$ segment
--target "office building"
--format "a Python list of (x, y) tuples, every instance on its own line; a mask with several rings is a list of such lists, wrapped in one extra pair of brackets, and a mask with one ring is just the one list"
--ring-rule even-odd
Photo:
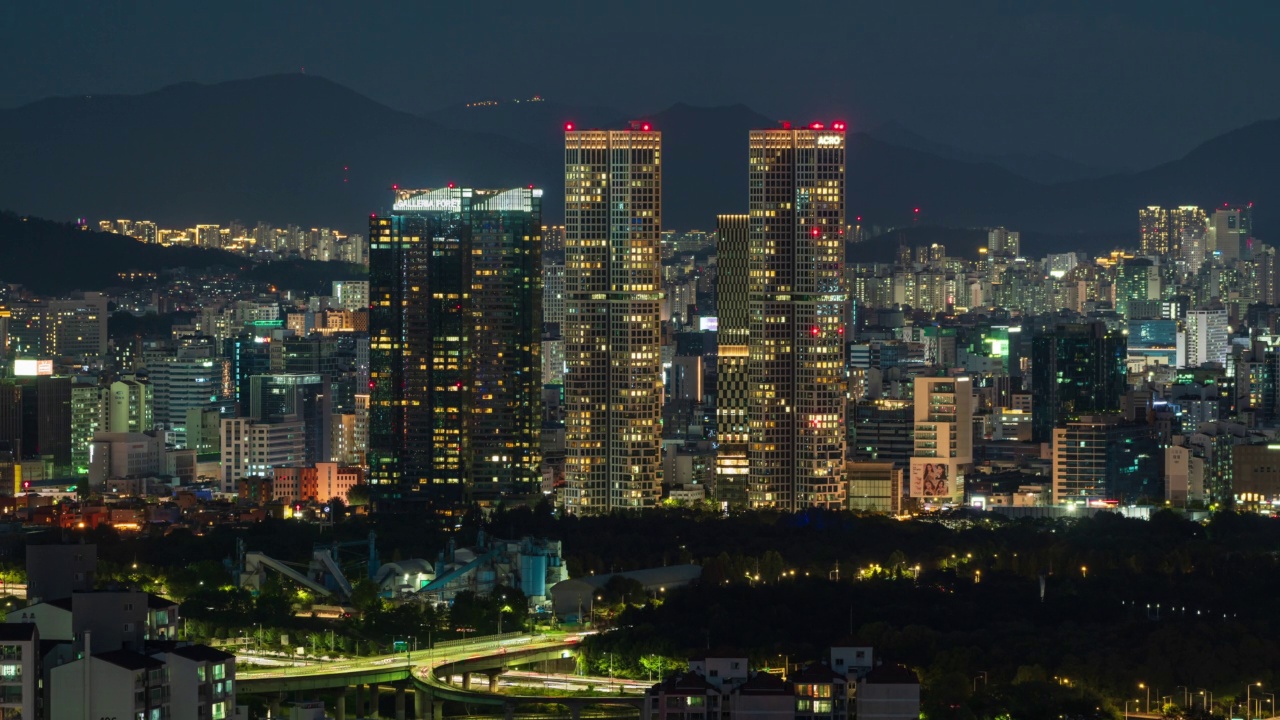
[(973, 408), (972, 381), (967, 377), (916, 377), (914, 381), (913, 400), (914, 446), (910, 464), (909, 495), (922, 501), (936, 503), (959, 502), (963, 497), (963, 477), (972, 460)]
[(221, 491), (225, 493), (235, 493), (239, 479), (246, 477), (270, 476), (276, 467), (304, 463), (306, 443), (306, 430), (302, 419), (293, 419), (275, 422), (262, 422), (247, 418), (223, 418), (222, 423), (221, 454)]
[(851, 462), (846, 464), (846, 476), (848, 483), (848, 509), (856, 511), (897, 514), (901, 508), (902, 489), (904, 472), (903, 468), (891, 462)]
[(565, 316), (562, 329), (565, 345), (566, 457), (564, 505), (569, 513), (591, 514), (653, 507), (661, 493), (661, 420), (662, 416), (660, 235), (662, 202), (661, 135), (646, 123), (634, 122), (629, 130), (611, 131), (566, 129), (565, 206)]
[(367, 311), (369, 307), (369, 280), (342, 280), (332, 282), (332, 294), (334, 301), (339, 308), (353, 312), (360, 311)]
[(720, 215), (717, 219), (717, 259), (716, 294), (718, 307), (716, 413), (717, 451), (715, 489), (718, 500), (729, 503), (731, 507), (745, 507), (747, 503), (748, 455), (749, 430), (748, 417), (749, 387), (747, 365), (750, 326), (749, 295), (750, 284), (749, 215)]
[(1083, 416), (1068, 421), (1053, 430), (1052, 451), (1053, 504), (1096, 504), (1108, 500), (1126, 504), (1163, 501), (1165, 495), (1163, 463), (1165, 458), (1153, 426), (1143, 423), (1126, 422), (1119, 415)]
[(1126, 318), (1131, 317), (1129, 303), (1160, 299), (1160, 280), (1157, 266), (1151, 260), (1144, 258), (1125, 259), (1117, 271), (1114, 305), (1117, 313)]
[(106, 416), (107, 421), (105, 429), (110, 432), (126, 432), (137, 433), (151, 431), (154, 427), (154, 388), (147, 378), (136, 376), (125, 376), (110, 384)]
[(868, 399), (850, 404), (848, 427), (848, 444), (850, 461), (862, 463), (890, 462), (901, 469), (906, 467), (914, 449), (914, 411), (911, 401), (895, 399)]
[(1122, 333), (1110, 330), (1101, 322), (1060, 324), (1037, 334), (1032, 340), (1031, 363), (1033, 405), (1032, 438), (1033, 442), (1050, 442), (1053, 438), (1053, 428), (1068, 419), (1120, 411), (1120, 399), (1127, 387), (1126, 340)]
[(1252, 205), (1240, 208), (1223, 207), (1215, 210), (1209, 218), (1208, 237), (1208, 246), (1210, 254), (1215, 255), (1224, 263), (1249, 258), (1252, 235)]
[(301, 421), (304, 429), (304, 448), (303, 461), (309, 463), (330, 461), (332, 454), (332, 391), (328, 377), (323, 375), (282, 373), (250, 377), (250, 405), (247, 417), (262, 423)]
[(147, 364), (149, 380), (153, 386), (154, 419), (155, 425), (169, 431), (173, 443), (180, 448), (186, 447), (186, 418), (188, 409), (204, 407), (219, 400), (222, 386), (222, 366), (211, 358), (193, 357), (200, 349), (192, 348), (195, 353), (178, 352), (178, 356)]
[(544, 324), (563, 324), (565, 313), (565, 266), (563, 262), (543, 264), (543, 294)]
[(447, 508), (472, 499), (486, 500), (507, 493), (531, 493), (540, 483), (542, 283), (541, 279), (541, 189), (482, 190), (449, 187), (431, 190), (398, 190), (392, 216), (371, 218), (369, 460), (371, 489), (378, 509), (428, 504)]
[(1229, 337), (1228, 314), (1224, 308), (1215, 310), (1195, 310), (1187, 312), (1185, 322), (1185, 363), (1187, 367), (1199, 367), (1207, 363), (1225, 364), (1229, 347)]
[(71, 390), (71, 442), (72, 474), (85, 476), (88, 472), (90, 445), (95, 434), (107, 428), (108, 399), (110, 388), (99, 383), (97, 376), (75, 376)]
[(843, 123), (835, 123), (830, 130), (818, 122), (805, 129), (753, 130), (749, 137), (750, 279), (749, 294), (748, 421), (750, 425), (748, 505), (793, 511), (812, 506), (840, 509), (844, 504), (845, 404), (844, 391), (844, 327), (847, 298), (844, 288), (845, 136)]

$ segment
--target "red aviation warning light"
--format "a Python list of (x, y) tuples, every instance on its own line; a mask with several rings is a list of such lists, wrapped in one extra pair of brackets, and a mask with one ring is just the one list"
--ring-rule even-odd
[(454, 189), (455, 187), (455, 183), (451, 182), (449, 182), (447, 186), (450, 189)]
[(823, 130), (824, 128), (823, 123), (818, 122), (814, 122), (809, 125), (811, 130)]
[(846, 128), (846, 124), (842, 121), (836, 121), (832, 123), (832, 129), (838, 131), (844, 131)]
[(641, 124), (641, 130), (647, 132), (652, 130), (652, 127), (650, 123), (646, 122)]
[(564, 131), (568, 132), (574, 131), (575, 127), (574, 123), (570, 122), (566, 122), (564, 125)]
[(818, 326), (812, 326), (810, 332), (811, 336), (815, 337), (819, 336), (821, 331)]
[(811, 232), (813, 237), (818, 237), (820, 234), (820, 229), (816, 227), (814, 228), (813, 228)]

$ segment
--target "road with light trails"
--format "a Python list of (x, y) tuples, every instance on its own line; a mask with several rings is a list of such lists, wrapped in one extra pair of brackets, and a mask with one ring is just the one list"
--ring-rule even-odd
[(393, 668), (397, 666), (410, 668), (413, 674), (425, 679), (426, 669), (461, 661), (495, 655), (508, 649), (519, 651), (574, 647), (580, 639), (580, 635), (570, 635), (565, 637), (531, 636), (501, 640), (483, 639), (479, 641), (451, 647), (404, 652), (331, 662), (322, 662), (304, 666), (266, 667), (242, 670), (237, 673), (237, 680), (243, 681), (343, 674), (366, 670), (374, 671)]

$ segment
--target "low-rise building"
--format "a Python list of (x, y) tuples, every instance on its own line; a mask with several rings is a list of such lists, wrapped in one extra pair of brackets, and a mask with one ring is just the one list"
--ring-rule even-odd
[(172, 702), (168, 668), (163, 660), (130, 650), (112, 650), (73, 660), (53, 669), (51, 675), (51, 685), (58, 691), (50, 693), (49, 717), (56, 718), (171, 718)]
[(917, 720), (920, 716), (920, 682), (914, 671), (900, 665), (882, 665), (873, 669), (857, 683), (855, 707), (857, 720)]
[(177, 648), (155, 656), (165, 662), (168, 670), (173, 712), (168, 720), (225, 720), (236, 715), (235, 676), (235, 656), (217, 649), (202, 645), (190, 645)]
[(40, 636), (35, 623), (0, 623), (0, 718), (37, 718), (42, 716), (40, 695), (41, 675)]

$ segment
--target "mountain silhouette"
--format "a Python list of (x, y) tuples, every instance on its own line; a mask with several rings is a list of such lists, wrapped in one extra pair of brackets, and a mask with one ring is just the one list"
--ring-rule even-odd
[[(448, 108), (424, 117), (395, 110), (321, 77), (291, 74), (213, 84), (186, 83), (142, 95), (53, 98), (0, 112), (0, 132), (9, 140), (0, 147), (0, 208), (58, 219), (148, 218), (167, 224), (260, 220), (362, 232), (369, 214), (387, 209), (391, 186), (437, 186), (450, 182), (479, 187), (537, 185), (545, 189), (544, 213), (548, 223), (560, 222), (563, 211), (563, 121), (572, 119), (578, 127), (623, 127), (629, 116), (608, 108), (521, 102), (481, 108)], [(989, 160), (959, 158), (885, 141), (860, 131), (848, 137), (848, 215), (883, 230), (917, 224), (960, 227), (1007, 226), (1047, 240), (1037, 253), (1060, 248), (1101, 250), (1118, 241), (1137, 244), (1137, 208), (1151, 204), (1210, 206), (1255, 201), (1255, 226), (1264, 240), (1280, 196), (1280, 119), (1257, 123), (1210, 140), (1180, 159), (1144, 171), (1062, 182), (1037, 182)], [(777, 123), (743, 105), (708, 107), (678, 104), (658, 112), (633, 116), (650, 121), (664, 136), (663, 226), (670, 229), (711, 228), (716, 214), (747, 210), (747, 131)]]

